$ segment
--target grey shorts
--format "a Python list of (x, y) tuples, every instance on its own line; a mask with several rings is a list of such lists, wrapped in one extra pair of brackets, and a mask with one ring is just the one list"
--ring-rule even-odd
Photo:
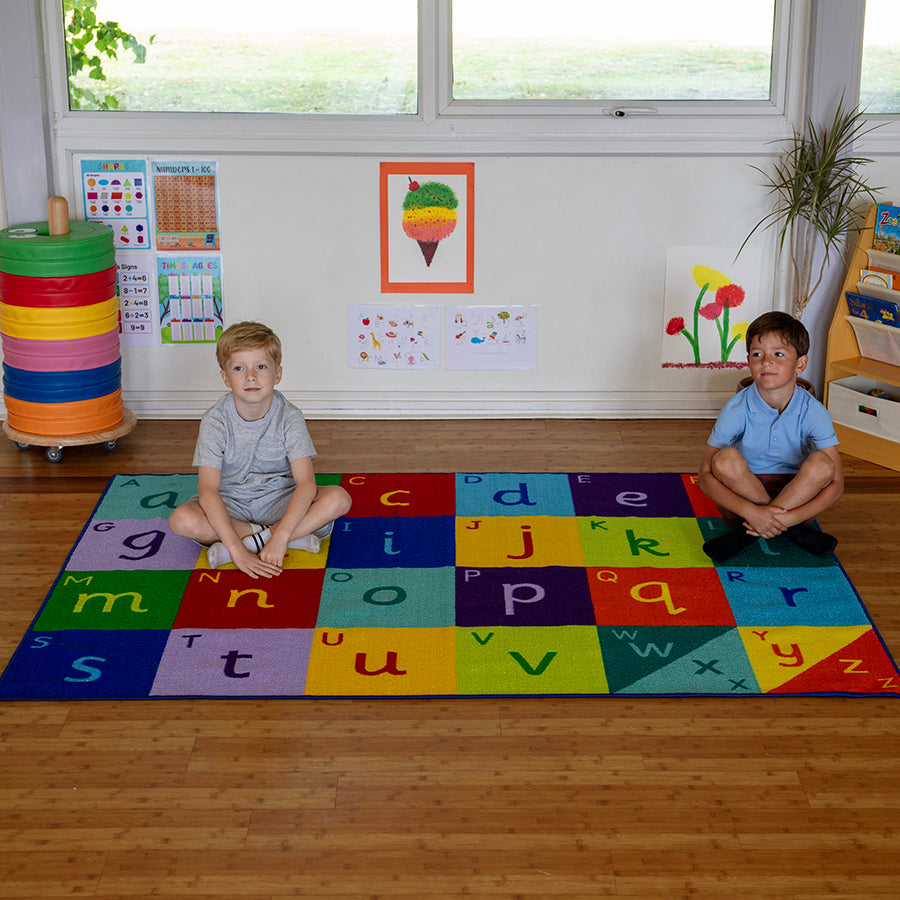
[[(248, 502), (225, 496), (222, 499), (229, 515), (236, 520), (268, 526), (277, 523), (283, 516), (293, 492), (292, 490), (282, 497), (273, 499), (269, 496), (252, 500)], [(199, 495), (193, 495), (192, 500), (199, 500)]]

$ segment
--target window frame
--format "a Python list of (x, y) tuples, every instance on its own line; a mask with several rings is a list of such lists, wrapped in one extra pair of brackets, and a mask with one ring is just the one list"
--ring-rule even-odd
[[(201, 153), (434, 154), (620, 154), (663, 155), (671, 153), (740, 154), (788, 136), (803, 107), (804, 73), (811, 0), (776, 0), (770, 101), (664, 101), (641, 103), (605, 101), (524, 101), (490, 102), (452, 99), (452, 0), (418, 0), (418, 113), (389, 116), (256, 113), (98, 112), (69, 110), (61, 3), (56, 0), (41, 0), (55, 146), (69, 153), (96, 152), (114, 146), (117, 152), (146, 153), (165, 148), (168, 152)], [(624, 106), (626, 115), (614, 115)]]

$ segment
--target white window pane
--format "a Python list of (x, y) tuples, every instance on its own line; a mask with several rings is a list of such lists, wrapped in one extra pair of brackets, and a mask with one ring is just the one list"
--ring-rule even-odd
[(895, 0), (867, 0), (866, 5), (864, 40), (861, 74), (860, 107), (871, 113), (885, 113), (900, 114), (900, 4)]
[[(220, 0), (96, 0), (96, 16), (101, 21), (116, 21), (147, 47), (146, 63), (136, 64), (130, 51), (120, 49), (115, 60), (100, 56), (106, 82), (91, 78), (86, 67), (70, 80), (76, 87), (89, 90), (100, 99), (111, 93), (119, 110), (164, 111), (329, 113), (350, 114), (415, 114), (417, 105), (417, 0), (253, 0), (247, 3), (231, 3)], [(83, 0), (65, 0), (64, 8), (83, 4)], [(69, 89), (72, 108), (79, 108), (78, 99)], [(88, 99), (80, 108), (99, 108)]]
[(453, 0), (453, 97), (458, 100), (769, 100), (770, 93), (775, 0), (747, 0), (738, 4), (717, 0), (567, 0)]

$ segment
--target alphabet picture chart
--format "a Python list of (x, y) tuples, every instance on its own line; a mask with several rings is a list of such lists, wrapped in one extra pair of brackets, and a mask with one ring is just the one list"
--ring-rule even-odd
[(160, 337), (163, 344), (214, 343), (224, 329), (222, 293), (221, 257), (217, 255), (205, 255), (174, 257), (162, 255), (157, 258), (157, 280), (159, 304)]
[(349, 368), (409, 370), (438, 369), (440, 365), (440, 306), (406, 306), (350, 304), (348, 315)]
[(122, 345), (141, 346), (151, 346), (159, 343), (156, 309), (156, 271), (154, 261), (151, 256), (120, 251), (117, 255), (117, 286), (120, 309), (120, 341)]
[(114, 231), (114, 246), (118, 248), (140, 250), (151, 249), (151, 232), (149, 218), (147, 164), (145, 159), (111, 159), (105, 160), (81, 159), (80, 166), (84, 213), (84, 219), (108, 225)]
[(537, 306), (445, 306), (445, 364), (447, 369), (537, 369)]
[(151, 170), (153, 181), (156, 228), (156, 245), (158, 252), (187, 251), (206, 252), (220, 250), (217, 193), (217, 163), (213, 161), (178, 160), (174, 161), (151, 161)]

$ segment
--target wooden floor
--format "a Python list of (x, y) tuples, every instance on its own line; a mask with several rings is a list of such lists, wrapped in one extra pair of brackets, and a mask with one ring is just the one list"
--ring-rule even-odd
[[(233, 898), (520, 897), (543, 898), (650, 897), (795, 898), (900, 897), (900, 700), (871, 698), (649, 699), (499, 699), (495, 700), (22, 702), (0, 704), (0, 897)], [(311, 422), (320, 471), (695, 471), (710, 421), (468, 421), (464, 422)], [(189, 472), (197, 422), (145, 421), (109, 455), (100, 446), (68, 448), (62, 463), (48, 463), (41, 452), (0, 441), (0, 665), (4, 665), (27, 628), (111, 473)], [(848, 479), (846, 496), (819, 521), (841, 541), (837, 552), (888, 645), (900, 659), (897, 520), (900, 474), (845, 457)]]

